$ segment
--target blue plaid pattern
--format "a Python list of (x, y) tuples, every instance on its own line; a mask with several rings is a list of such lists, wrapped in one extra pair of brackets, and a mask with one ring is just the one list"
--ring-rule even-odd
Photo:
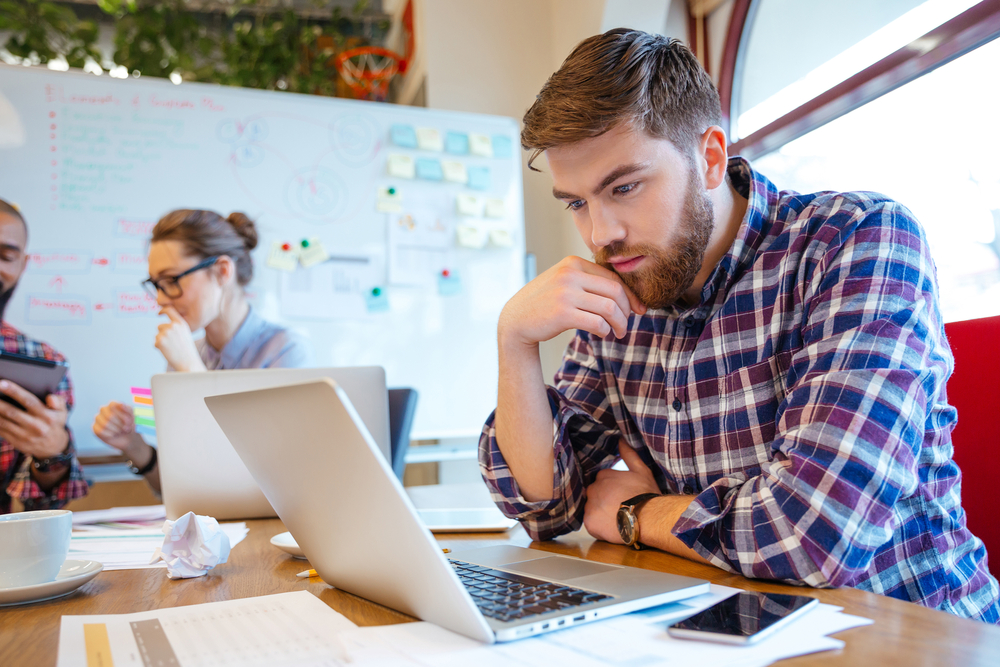
[(524, 500), (497, 446), (491, 414), (480, 440), (480, 468), (497, 504), (509, 516), (519, 518), (534, 539), (549, 539), (582, 526), (587, 484), (616, 461), (619, 439), (635, 449), (653, 472), (663, 493), (692, 495), (692, 503), (673, 530), (677, 537), (716, 566), (745, 576), (819, 587), (851, 586), (994, 623), (1000, 622), (997, 581), (988, 573), (983, 543), (968, 531), (960, 500), (960, 471), (952, 460), (951, 431), (957, 419), (944, 390), (954, 365), (938, 307), (935, 271), (923, 229), (906, 208), (875, 193), (783, 193), (740, 158), (731, 158), (728, 172), (735, 188), (749, 199), (748, 210), (733, 246), (710, 277), (696, 306), (631, 315), (625, 339), (600, 338), (578, 330), (548, 393), (554, 419), (554, 500), (534, 503)]

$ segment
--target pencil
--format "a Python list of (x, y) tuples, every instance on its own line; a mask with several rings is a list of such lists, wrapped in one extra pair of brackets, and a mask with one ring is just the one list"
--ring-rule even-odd
[(298, 578), (306, 578), (310, 577), (319, 576), (315, 569), (311, 569), (299, 573), (295, 576)]

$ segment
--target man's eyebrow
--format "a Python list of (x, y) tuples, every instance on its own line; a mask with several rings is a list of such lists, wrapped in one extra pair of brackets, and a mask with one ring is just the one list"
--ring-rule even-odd
[[(616, 168), (605, 177), (597, 188), (591, 193), (595, 196), (599, 195), (606, 188), (617, 180), (625, 176), (647, 168), (650, 163), (634, 163), (632, 164), (622, 165)], [(570, 200), (581, 199), (577, 195), (558, 190), (553, 188), (553, 195), (556, 199), (565, 200)]]
[(15, 244), (4, 243), (0, 245), (0, 251), (4, 251), (11, 250), (18, 252), (23, 252), (23, 250), (20, 246)]

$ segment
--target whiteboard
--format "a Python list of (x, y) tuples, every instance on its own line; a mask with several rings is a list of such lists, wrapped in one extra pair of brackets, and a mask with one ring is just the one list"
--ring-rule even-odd
[[(257, 222), (261, 242), (254, 254), (255, 276), (248, 288), (251, 302), (265, 318), (288, 325), (309, 337), (319, 366), (382, 365), (389, 385), (415, 387), (420, 394), (412, 438), (474, 437), (496, 402), (497, 367), (496, 324), (503, 305), (524, 283), (524, 221), (517, 121), (508, 118), (191, 83), (176, 86), (166, 80), (128, 79), (0, 65), (0, 196), (20, 205), (29, 225), (29, 263), (5, 316), (10, 323), (61, 351), (69, 360), (77, 400), (70, 424), (81, 452), (107, 451), (91, 432), (93, 416), (107, 400), (129, 401), (131, 386), (149, 387), (151, 375), (163, 371), (166, 363), (152, 345), (160, 318), (154, 301), (142, 292), (150, 229), (165, 212), (178, 208), (208, 208), (219, 212), (244, 211)], [(282, 253), (270, 264), (271, 247), (301, 248), (303, 238), (323, 248), (331, 259), (305, 268)]]

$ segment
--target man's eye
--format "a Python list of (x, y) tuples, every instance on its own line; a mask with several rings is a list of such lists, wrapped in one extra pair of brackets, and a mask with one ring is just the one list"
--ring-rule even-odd
[(575, 210), (579, 210), (585, 204), (585, 200), (576, 200), (570, 201), (567, 205), (567, 209)]
[(626, 194), (635, 189), (636, 183), (631, 183), (616, 187), (613, 191), (617, 194)]

